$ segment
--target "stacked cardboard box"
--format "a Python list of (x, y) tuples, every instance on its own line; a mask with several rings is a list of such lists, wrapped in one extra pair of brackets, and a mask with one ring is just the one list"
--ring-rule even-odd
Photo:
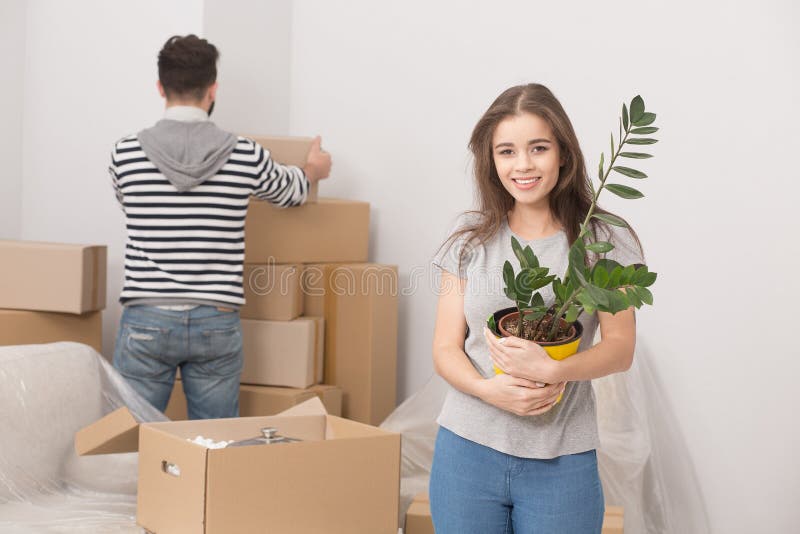
[[(367, 263), (369, 239), (369, 204), (364, 202), (311, 197), (303, 206), (285, 209), (254, 199), (249, 206), (245, 226), (245, 264), (243, 280), (246, 304), (241, 310), (244, 358), (240, 395), (245, 399), (260, 398), (258, 413), (250, 411), (247, 400), (240, 402), (240, 413), (250, 415), (269, 415), (260, 410), (277, 410), (288, 402), (298, 403), (312, 395), (324, 396), (314, 387), (323, 384), (338, 387), (325, 389), (342, 407), (327, 406), (331, 414), (341, 410), (343, 417), (374, 425), (378, 424), (396, 407), (397, 267)], [(308, 138), (254, 137), (280, 163), (303, 166), (312, 140)], [(173, 396), (178, 407), (182, 402), (182, 388), (176, 386)], [(185, 409), (174, 408), (167, 413), (183, 418)]]
[(101, 311), (105, 306), (106, 278), (106, 246), (99, 246), (0, 240), (0, 345), (34, 344), (61, 341), (75, 341), (90, 345), (98, 351), (102, 351), (102, 326)]
[[(430, 504), (427, 492), (416, 495), (406, 514), (404, 534), (434, 534), (434, 529), (431, 517)], [(607, 506), (605, 510), (602, 534), (623, 534), (623, 525), (624, 521), (623, 508), (618, 506)]]
[(394, 410), (396, 402), (397, 332), (398, 309), (397, 298), (398, 274), (396, 266), (365, 263), (351, 264), (307, 264), (303, 274), (306, 313), (323, 316), (326, 322), (324, 382), (342, 387), (344, 393), (342, 411), (345, 417), (377, 426)]

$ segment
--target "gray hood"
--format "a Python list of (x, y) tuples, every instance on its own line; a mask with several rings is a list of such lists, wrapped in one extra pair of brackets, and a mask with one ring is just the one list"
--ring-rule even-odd
[(237, 143), (237, 135), (223, 131), (210, 121), (195, 121), (191, 122), (167, 119), (162, 119), (154, 126), (138, 133), (138, 139), (143, 150), (148, 158), (158, 169), (179, 191), (184, 192), (202, 183), (216, 174), (228, 160)]

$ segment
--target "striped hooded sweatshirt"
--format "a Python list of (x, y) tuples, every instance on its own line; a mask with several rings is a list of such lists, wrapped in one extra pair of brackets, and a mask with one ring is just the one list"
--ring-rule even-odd
[(114, 146), (109, 169), (113, 186), (125, 216), (127, 235), (124, 265), (125, 279), (120, 301), (123, 305), (206, 304), (238, 307), (244, 304), (242, 281), (243, 270), (245, 218), (250, 197), (270, 202), (280, 207), (296, 206), (305, 203), (310, 183), (301, 169), (276, 163), (271, 158), (269, 152), (250, 139), (225, 132), (210, 122), (204, 110), (188, 106), (174, 106), (167, 109), (165, 117), (153, 127), (120, 139)]

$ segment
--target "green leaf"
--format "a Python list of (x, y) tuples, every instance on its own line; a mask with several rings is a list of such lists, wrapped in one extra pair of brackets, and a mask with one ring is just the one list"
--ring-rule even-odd
[(649, 138), (634, 138), (626, 140), (626, 143), (636, 145), (649, 145), (657, 143), (658, 141), (657, 139)]
[(568, 289), (560, 280), (556, 278), (552, 283), (553, 291), (557, 301), (563, 303), (567, 299), (568, 295)]
[(584, 285), (587, 283), (586, 278), (588, 277), (589, 273), (585, 263), (585, 246), (582, 240), (578, 239), (570, 248), (568, 259), (568, 272), (573, 276), (580, 285)]
[(610, 251), (614, 249), (614, 245), (608, 242), (603, 241), (599, 241), (586, 245), (586, 249), (596, 253), (605, 253)]
[(545, 306), (544, 300), (541, 294), (537, 292), (537, 293), (534, 294), (532, 300), (531, 298), (531, 303), (532, 307), (536, 308), (540, 308)]
[(631, 130), (631, 133), (634, 134), (640, 135), (651, 134), (656, 132), (660, 129), (657, 127), (638, 127), (640, 128), (635, 128)]
[(624, 267), (621, 275), (620, 284), (622, 286), (627, 286), (631, 284), (631, 281), (635, 273), (635, 268), (632, 264), (628, 266)]
[(528, 266), (532, 268), (539, 268), (539, 262), (533, 251), (530, 246), (526, 246), (523, 250), (523, 253), (528, 262)]
[(518, 240), (513, 236), (511, 238), (512, 250), (520, 263), (520, 266), (524, 269), (529, 267), (527, 259), (524, 254), (521, 246)]
[(634, 285), (639, 285), (642, 278), (647, 272), (647, 267), (643, 265), (637, 268), (636, 269), (631, 279), (631, 283)]
[(611, 146), (610, 150), (610, 154), (613, 158), (613, 155), (615, 151), (614, 145), (614, 141), (613, 132), (609, 135), (611, 135), (611, 142), (610, 146)]
[(633, 290), (629, 290), (625, 293), (629, 301), (634, 307), (638, 309), (642, 306), (642, 301), (639, 297), (637, 292)]
[(537, 290), (550, 284), (556, 277), (555, 275), (551, 275), (544, 278), (538, 279), (533, 283), (532, 288), (533, 290)]
[(604, 153), (601, 153), (601, 156), (599, 164), (598, 176), (601, 181), (602, 181), (603, 177), (604, 155)]
[(513, 268), (509, 261), (505, 261), (503, 268), (503, 275), (506, 287), (512, 290), (512, 292), (515, 287), (515, 276)]
[(595, 285), (601, 288), (605, 288), (609, 281), (609, 274), (607, 270), (601, 265), (594, 267), (592, 274), (592, 280)]
[[(648, 159), (654, 157), (650, 154), (645, 153), (627, 152), (621, 152), (618, 156), (622, 157), (634, 159)], [(631, 141), (626, 141), (629, 142)]]
[(613, 288), (619, 287), (623, 268), (619, 265), (618, 265), (610, 271), (610, 277), (608, 287), (615, 287)]
[(651, 124), (655, 121), (656, 117), (656, 113), (645, 112), (640, 119), (631, 122), (635, 126), (646, 126)]
[(574, 305), (570, 305), (565, 315), (565, 321), (568, 323), (572, 323), (576, 321), (578, 316), (580, 312), (580, 308)]
[(606, 258), (602, 258), (597, 261), (594, 265), (602, 265), (610, 274), (614, 269), (618, 268), (622, 268), (621, 264), (614, 260)]
[(600, 288), (590, 283), (588, 283), (585, 288), (588, 292), (594, 302), (599, 306), (608, 306), (610, 302), (608, 294)]
[(635, 125), (642, 117), (645, 111), (645, 105), (643, 100), (641, 96), (637, 95), (631, 102), (630, 107), (630, 118), (631, 122)]
[(642, 287), (648, 287), (652, 285), (656, 281), (657, 277), (657, 273), (653, 272), (648, 272), (645, 276), (644, 275), (638, 285)]
[(516, 280), (514, 282), (514, 290), (517, 295), (517, 300), (523, 300), (527, 303), (530, 300), (533, 293), (533, 283), (536, 279), (532, 277), (530, 271), (523, 269), (517, 276)]
[(538, 310), (530, 312), (524, 315), (524, 319), (528, 321), (537, 321), (545, 315), (545, 311), (541, 310), (542, 311)]
[(643, 287), (635, 287), (631, 289), (636, 291), (640, 299), (645, 303), (649, 305), (653, 305), (653, 297), (651, 292), (647, 288)]
[(488, 316), (487, 323), (489, 327), (489, 328), (492, 332), (497, 333), (498, 331), (494, 317), (494, 313)]
[(611, 313), (617, 313), (628, 309), (631, 305), (626, 293), (620, 290), (613, 290), (609, 296), (610, 306), (609, 306)]
[(621, 166), (615, 166), (611, 169), (631, 178), (640, 179), (648, 178), (646, 174), (642, 172), (632, 168)]
[(622, 219), (614, 215), (606, 213), (593, 213), (592, 217), (612, 225), (622, 227), (628, 227), (627, 223)]
[(625, 103), (623, 103), (622, 116), (623, 125), (626, 132), (627, 131), (628, 131), (629, 124), (627, 107)]
[(610, 191), (620, 197), (627, 199), (633, 199), (642, 198), (644, 195), (639, 191), (633, 188), (624, 185), (616, 184), (607, 184), (605, 187)]

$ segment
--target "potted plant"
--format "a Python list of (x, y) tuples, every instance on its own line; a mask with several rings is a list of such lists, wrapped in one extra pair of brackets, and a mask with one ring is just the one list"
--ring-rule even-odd
[[(633, 306), (638, 309), (644, 304), (653, 304), (653, 297), (648, 287), (654, 283), (657, 275), (644, 265), (622, 265), (615, 261), (601, 257), (590, 268), (587, 261), (587, 250), (602, 256), (615, 247), (607, 241), (597, 241), (588, 226), (593, 218), (612, 226), (627, 227), (625, 221), (611, 214), (594, 212), (601, 192), (607, 190), (623, 198), (630, 199), (643, 198), (643, 194), (630, 186), (606, 182), (612, 171), (634, 179), (645, 179), (647, 174), (630, 167), (614, 165), (618, 158), (643, 159), (653, 157), (646, 153), (622, 151), (625, 145), (652, 145), (658, 140), (647, 136), (659, 130), (653, 125), (656, 115), (646, 111), (643, 99), (638, 95), (630, 102), (630, 116), (627, 105), (623, 104), (619, 128), (619, 144), (615, 147), (614, 137), (611, 133), (611, 157), (608, 169), (604, 167), (604, 153), (601, 154), (598, 173), (599, 185), (596, 190), (590, 179), (589, 184), (593, 195), (592, 203), (580, 228), (579, 236), (570, 246), (567, 272), (563, 280), (541, 265), (530, 246), (522, 247), (515, 237), (511, 238), (512, 249), (521, 267), (517, 273), (509, 261), (505, 262), (503, 272), (506, 296), (516, 305), (497, 311), (488, 317), (488, 327), (498, 337), (515, 336), (532, 341), (542, 346), (551, 358), (560, 360), (577, 353), (583, 329), (578, 319), (583, 312), (603, 311), (614, 314)], [(555, 301), (547, 305), (539, 290), (551, 284)], [(499, 374), (501, 370), (495, 367), (495, 372)]]

